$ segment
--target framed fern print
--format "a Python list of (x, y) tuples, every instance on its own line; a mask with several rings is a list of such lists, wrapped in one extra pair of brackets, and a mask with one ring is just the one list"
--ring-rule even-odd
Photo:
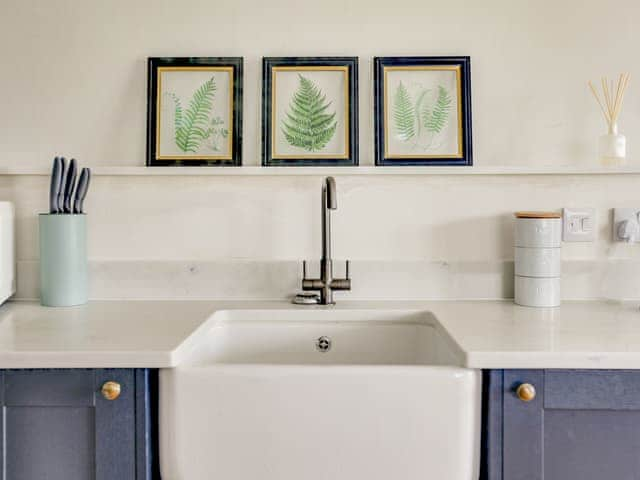
[(455, 165), (472, 166), (470, 67), (470, 57), (375, 57), (374, 62), (374, 86), (375, 142), (376, 166), (423, 165)]
[(263, 98), (262, 121), (263, 150), (262, 163), (266, 166), (303, 166), (358, 165), (358, 129), (357, 125), (358, 105), (357, 99), (358, 57), (263, 57)]
[(147, 166), (200, 166), (204, 165), (237, 166), (241, 165), (242, 125), (242, 89), (243, 59), (235, 57), (190, 57), (186, 58), (148, 58), (148, 113)]

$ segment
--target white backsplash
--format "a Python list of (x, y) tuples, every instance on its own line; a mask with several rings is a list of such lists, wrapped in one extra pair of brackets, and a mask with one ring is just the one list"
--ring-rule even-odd
[[(509, 298), (513, 296), (513, 211), (527, 209), (557, 209), (567, 206), (590, 206), (596, 209), (598, 219), (597, 240), (592, 243), (563, 243), (563, 298), (640, 298), (640, 245), (611, 242), (611, 206), (640, 205), (640, 175), (587, 176), (448, 176), (400, 177), (337, 177), (338, 209), (333, 214), (334, 258), (353, 260), (354, 291), (340, 296), (354, 298)], [(91, 196), (87, 203), (93, 298), (284, 298), (297, 288), (301, 260), (318, 261), (320, 252), (320, 177), (97, 177), (93, 179)], [(38, 249), (37, 214), (46, 208), (48, 178), (44, 176), (0, 177), (0, 197), (16, 203), (19, 270), (18, 297), (37, 298), (37, 271)], [(342, 275), (342, 263), (336, 262), (336, 271)]]
[[(204, 299), (253, 300), (287, 299), (300, 289), (301, 264), (294, 261), (219, 261), (166, 262), (158, 261), (94, 261), (90, 263), (91, 299), (200, 300)], [(513, 297), (513, 261), (477, 262), (382, 261), (361, 261), (352, 263), (352, 292), (335, 292), (335, 300), (381, 300), (500, 299)], [(563, 264), (562, 297), (569, 300), (583, 299), (640, 300), (640, 262), (600, 261), (570, 261)], [(38, 261), (21, 261), (18, 265), (18, 299), (38, 299)]]

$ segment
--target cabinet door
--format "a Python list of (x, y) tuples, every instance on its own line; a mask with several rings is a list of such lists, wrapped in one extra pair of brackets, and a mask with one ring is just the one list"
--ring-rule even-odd
[[(600, 370), (508, 370), (490, 372), (488, 398), (488, 440), (486, 452), (494, 456), (493, 460), (485, 463), (491, 480), (568, 480), (637, 479), (640, 474), (640, 371)], [(523, 383), (530, 383), (536, 387), (536, 397), (528, 402), (520, 400), (516, 394), (517, 387)], [(496, 441), (500, 441), (503, 449), (496, 455)], [(496, 419), (502, 409), (502, 426)]]
[[(131, 370), (75, 370), (7, 370), (0, 373), (2, 385), (0, 389), (3, 413), (0, 419), (2, 448), (0, 471), (2, 480), (101, 480), (114, 479), (123, 480), (136, 479), (135, 371)], [(101, 393), (101, 386), (108, 381), (115, 381), (121, 385), (121, 394), (116, 400), (107, 400)]]

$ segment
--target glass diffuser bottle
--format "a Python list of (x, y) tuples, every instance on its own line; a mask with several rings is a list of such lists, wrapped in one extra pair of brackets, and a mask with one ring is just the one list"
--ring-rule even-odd
[(614, 89), (614, 82), (605, 78), (601, 78), (603, 102), (593, 83), (589, 82), (589, 86), (603, 114), (608, 127), (608, 133), (599, 137), (599, 157), (601, 162), (605, 165), (621, 165), (625, 163), (626, 155), (626, 137), (618, 131), (618, 125), (617, 121), (619, 117), (625, 92), (630, 78), (629, 73), (624, 73), (619, 75), (617, 83)]

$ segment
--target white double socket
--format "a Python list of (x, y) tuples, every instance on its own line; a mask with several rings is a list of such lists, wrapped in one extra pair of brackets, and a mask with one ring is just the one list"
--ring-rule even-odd
[(640, 208), (614, 208), (613, 231), (613, 240), (619, 242), (624, 242), (631, 243), (640, 242)]
[(597, 228), (596, 221), (596, 214), (594, 208), (563, 208), (563, 242), (591, 242), (595, 241)]

